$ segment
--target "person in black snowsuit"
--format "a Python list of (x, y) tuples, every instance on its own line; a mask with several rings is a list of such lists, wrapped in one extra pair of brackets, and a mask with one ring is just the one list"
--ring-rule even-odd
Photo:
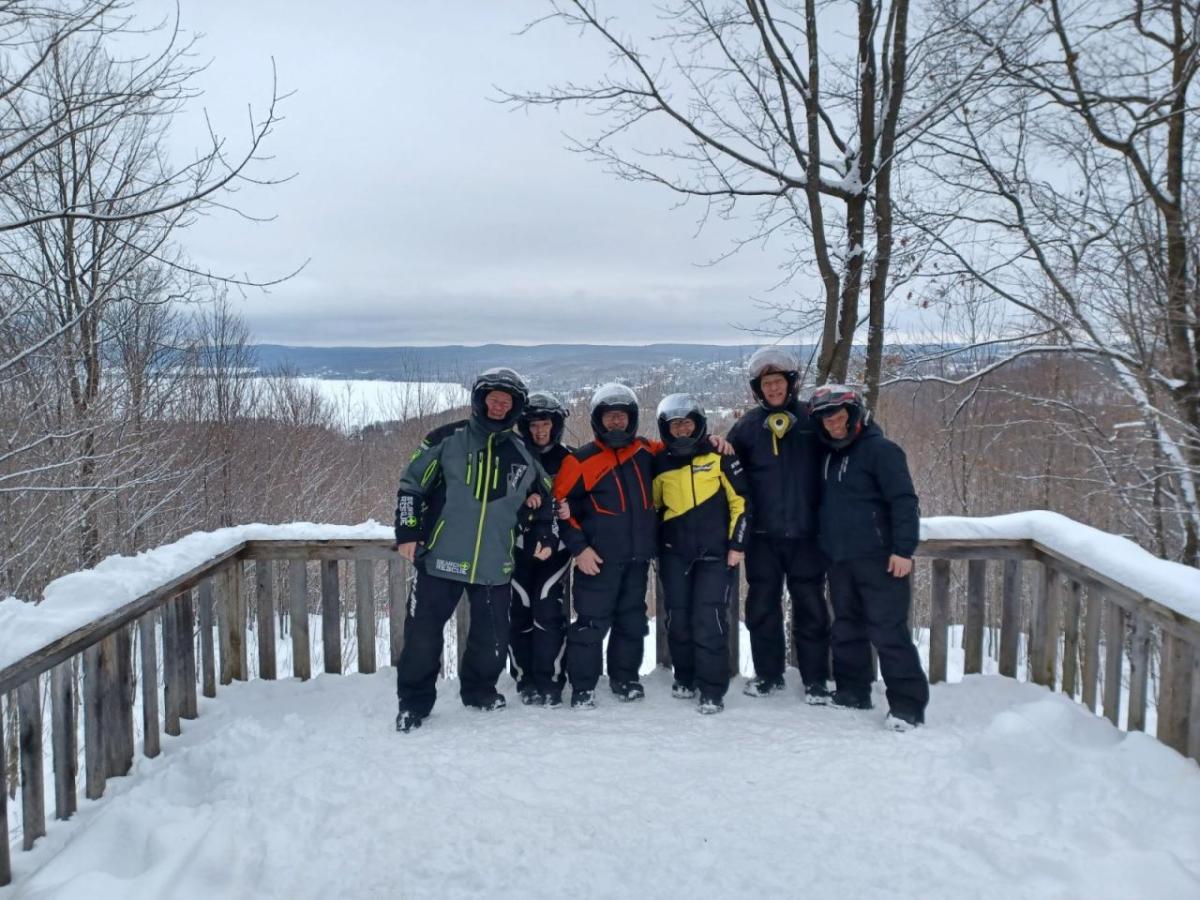
[(509, 632), (510, 581), (515, 565), (513, 554), (516, 535), (523, 521), (533, 532), (526, 536), (540, 559), (552, 554), (553, 506), (549, 481), (534, 455), (512, 430), (528, 398), (523, 380), (511, 369), (499, 368), (480, 373), (472, 388), (472, 417), (437, 428), (422, 441), (399, 482), (395, 520), (396, 550), (413, 564), (414, 577), (409, 595), (404, 626), (405, 641), (397, 667), (399, 710), (395, 727), (403, 733), (419, 727), (433, 708), (443, 646), (443, 628), (466, 591), (472, 614), (459, 679), (463, 704), (485, 711), (503, 709), (507, 701), (495, 688), (504, 666)]
[(671, 694), (678, 699), (692, 699), (699, 692), (698, 711), (704, 714), (721, 713), (729, 681), (729, 600), (736, 586), (737, 568), (742, 560), (748, 520), (747, 491), (738, 457), (718, 454), (707, 440), (707, 421), (703, 409), (686, 393), (666, 396), (657, 409), (658, 426), (665, 448), (654, 460), (653, 499), (661, 517), (659, 533), (659, 570), (665, 599), (668, 641), (675, 678)]
[[(572, 557), (565, 544), (557, 538), (556, 527), (553, 554), (546, 560), (535, 558), (532, 543), (518, 537), (516, 565), (513, 575), (509, 643), (510, 671), (516, 681), (521, 700), (525, 705), (560, 707), (566, 676), (563, 661), (565, 646), (565, 601)], [(557, 398), (547, 393), (532, 393), (519, 420), (520, 433), (548, 476), (553, 480), (571, 451), (561, 443), (568, 411)]]
[(786, 660), (782, 604), (783, 588), (786, 584), (791, 605), (793, 636), (807, 703), (828, 704), (830, 620), (825, 594), (825, 560), (817, 541), (820, 486), (820, 465), (826, 451), (804, 405), (798, 401), (799, 373), (795, 358), (778, 347), (768, 347), (753, 353), (748, 366), (751, 387), (760, 404), (737, 420), (728, 437), (746, 474), (754, 514), (745, 559), (748, 586), (745, 614), (756, 678), (747, 681), (743, 693), (762, 698), (783, 689)]
[(829, 560), (829, 584), (834, 613), (832, 644), (834, 676), (837, 688), (833, 696), (833, 706), (871, 709), (871, 686), (875, 675), (869, 647), (875, 646), (890, 708), (885, 724), (898, 731), (922, 725), (929, 696), (929, 686), (909, 630), (912, 558), (919, 542), (919, 505), (903, 450), (885, 437), (862, 403), (857, 392), (840, 385), (824, 385), (815, 391), (810, 403), (811, 413), (829, 450), (824, 462), (820, 511), (820, 543)]

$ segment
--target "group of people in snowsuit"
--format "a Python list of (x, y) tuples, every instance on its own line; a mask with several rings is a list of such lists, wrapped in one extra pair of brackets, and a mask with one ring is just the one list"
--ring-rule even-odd
[[(616, 699), (630, 703), (645, 696), (639, 677), (648, 625), (645, 601), (652, 560), (658, 560), (674, 674), (673, 697), (696, 700), (700, 713), (720, 713), (729, 684), (729, 604), (743, 559), (749, 587), (744, 609), (755, 673), (743, 693), (762, 698), (785, 689), (784, 586), (790, 599), (797, 661), (807, 703), (855, 709), (871, 709), (875, 647), (886, 688), (889, 727), (904, 731), (923, 723), (929, 688), (908, 629), (912, 560), (920, 532), (918, 503), (903, 451), (884, 436), (855, 391), (834, 384), (820, 387), (802, 403), (798, 363), (781, 348), (762, 348), (751, 357), (748, 374), (758, 405), (738, 419), (726, 438), (710, 434), (704, 409), (690, 395), (673, 394), (657, 410), (658, 441), (639, 436), (639, 399), (626, 385), (606, 384), (594, 392), (589, 409), (593, 441), (575, 450), (562, 445), (567, 409), (552, 394), (528, 392), (523, 380), (509, 368), (488, 369), (473, 383), (471, 417), (431, 431), (412, 457), (398, 488), (395, 527), (398, 552), (414, 563), (398, 671), (398, 731), (417, 729), (434, 708), (445, 626), (465, 590), (471, 619), (459, 678), (462, 703), (485, 711), (507, 704), (495, 687), (508, 659), (524, 704), (559, 707), (569, 683), (571, 708), (592, 709), (603, 672)], [(568, 584), (575, 616), (567, 621)]]

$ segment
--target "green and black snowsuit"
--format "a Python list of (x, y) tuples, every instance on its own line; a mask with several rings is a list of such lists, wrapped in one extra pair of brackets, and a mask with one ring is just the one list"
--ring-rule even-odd
[[(502, 702), (495, 685), (503, 669), (509, 633), (510, 578), (513, 571), (517, 530), (526, 530), (525, 542), (557, 546), (549, 481), (538, 461), (511, 429), (494, 431), (474, 417), (433, 430), (415, 453), (399, 484), (395, 523), (396, 543), (420, 541), (406, 610), (404, 648), (397, 667), (397, 687), (401, 710), (422, 719), (430, 713), (436, 698), (436, 680), (443, 648), (443, 628), (465, 591), (471, 608), (470, 627), (459, 673), (460, 691), (464, 704), (489, 709)], [(536, 513), (523, 505), (528, 495), (541, 492), (544, 501)]]
[[(510, 580), (514, 567), (515, 541), (519, 528), (531, 532), (525, 542), (558, 543), (552, 535), (554, 523), (550, 482), (536, 458), (512, 431), (489, 432), (473, 417), (432, 430), (414, 454), (399, 484), (395, 517), (396, 542), (424, 541), (417, 555), (417, 563), (428, 575), (473, 584), (504, 584)], [(523, 506), (529, 493), (540, 492), (545, 501), (536, 513)]]

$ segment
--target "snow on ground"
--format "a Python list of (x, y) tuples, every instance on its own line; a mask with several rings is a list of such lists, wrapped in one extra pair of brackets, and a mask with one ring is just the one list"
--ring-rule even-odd
[(1116, 897), (1195, 898), (1200, 889), (1200, 768), (1142, 734), (1124, 734), (1046, 689), (986, 675), (934, 688), (928, 727), (904, 736), (882, 730), (883, 697), (874, 711), (855, 713), (802, 705), (794, 685), (788, 695), (754, 701), (733, 690), (723, 716), (699, 717), (689, 702), (672, 700), (665, 671), (649, 676), (646, 702), (622, 706), (602, 692), (595, 712), (520, 708), (489, 714), (465, 710), (446, 682), (433, 716), (410, 736), (394, 733), (394, 670), (377, 674), (241, 684), (222, 690), (156, 760), (137, 759), (133, 777), (113, 780), (103, 801), (83, 802), (74, 822), (54, 823), (32, 853), (13, 852), (15, 882), (0, 898), (101, 898), (572, 897)]

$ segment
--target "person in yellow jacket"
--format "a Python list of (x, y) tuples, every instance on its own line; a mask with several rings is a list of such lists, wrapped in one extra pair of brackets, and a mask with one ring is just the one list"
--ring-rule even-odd
[(707, 421), (703, 408), (688, 394), (672, 394), (661, 401), (656, 415), (665, 450), (654, 459), (653, 499), (660, 516), (658, 543), (659, 570), (666, 602), (668, 642), (674, 667), (673, 696), (684, 700), (700, 696), (698, 711), (705, 714), (721, 712), (730, 677), (728, 658), (728, 607), (737, 567), (741, 563), (748, 526), (747, 488), (738, 457), (715, 452), (707, 437)]

